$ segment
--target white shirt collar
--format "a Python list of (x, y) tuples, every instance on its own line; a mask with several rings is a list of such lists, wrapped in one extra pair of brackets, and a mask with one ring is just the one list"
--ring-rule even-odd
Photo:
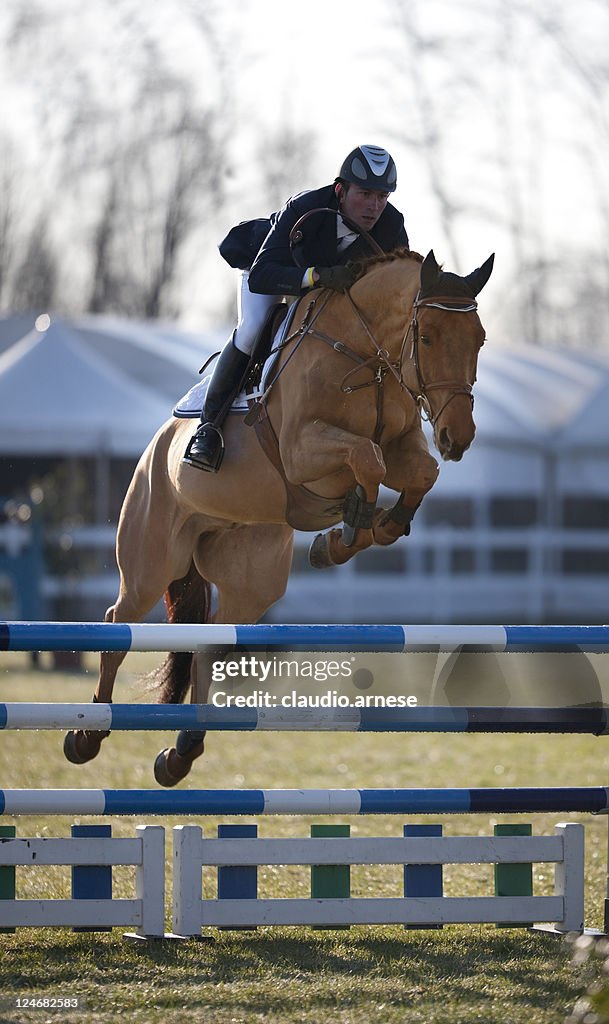
[(358, 233), (348, 228), (340, 215), (337, 219), (337, 247), (339, 251), (342, 251), (354, 242), (358, 236)]

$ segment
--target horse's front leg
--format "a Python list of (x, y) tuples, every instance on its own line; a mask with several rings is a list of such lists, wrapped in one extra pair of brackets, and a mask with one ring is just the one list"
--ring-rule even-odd
[(373, 529), (374, 513), (379, 487), (387, 472), (381, 448), (368, 438), (357, 435), (317, 419), (300, 429), (297, 444), (287, 445), (281, 452), (286, 475), (292, 483), (302, 484), (319, 493), (323, 493), (321, 487), (336, 479), (336, 490), (341, 486), (348, 488), (343, 511), (344, 527), (318, 535), (311, 548), (310, 555), (311, 564), (318, 568), (344, 563), (374, 542)]
[(421, 430), (417, 429), (409, 432), (390, 444), (385, 453), (387, 472), (385, 480), (386, 485), (392, 489), (400, 492), (400, 497), (391, 509), (376, 509), (373, 527), (374, 543), (385, 546), (393, 543), (401, 537), (410, 533), (410, 524), (425, 495), (430, 491), (437, 479), (439, 469), (435, 458), (429, 453), (425, 437)]

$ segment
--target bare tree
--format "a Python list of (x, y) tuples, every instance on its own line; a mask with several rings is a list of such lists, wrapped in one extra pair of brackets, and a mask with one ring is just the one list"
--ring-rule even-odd
[(309, 187), (313, 187), (310, 179), (317, 152), (316, 136), (313, 131), (293, 127), (286, 113), (282, 123), (275, 128), (263, 131), (257, 147), (257, 164), (261, 168), (262, 190), (269, 211), (279, 209), (289, 196)]
[(183, 248), (191, 233), (201, 226), (221, 201), (223, 184), (220, 172), (220, 148), (215, 135), (213, 114), (196, 110), (188, 89), (180, 81), (142, 82), (135, 117), (127, 119), (119, 145), (107, 160), (105, 189), (92, 232), (94, 259), (92, 271), (93, 283), (89, 305), (91, 311), (109, 309), (127, 314), (151, 317), (175, 315), (179, 311), (175, 287), (180, 275), (180, 259)]
[(19, 231), (17, 210), (16, 187), (17, 172), (13, 154), (13, 147), (10, 138), (4, 136), (0, 141), (0, 304), (5, 305), (8, 298), (15, 258), (16, 239)]
[[(400, 38), (400, 77), (407, 85), (408, 107), (412, 112), (411, 129), (400, 135), (424, 167), (452, 267), (460, 268), (461, 256), (458, 238), (458, 219), (462, 211), (462, 201), (457, 198), (455, 179), (449, 172), (452, 163), (450, 144), (452, 135), (463, 127), (467, 116), (462, 93), (468, 89), (468, 76), (455, 59), (459, 51), (455, 48), (451, 58), (455, 61), (455, 70), (449, 88), (438, 88), (436, 67), (439, 61), (447, 57), (452, 45), (451, 37), (443, 28), (423, 30), (417, 0), (389, 0), (393, 26)], [(452, 127), (450, 134), (446, 129), (448, 124)]]
[[(185, 0), (176, 0), (176, 15), (190, 20), (191, 36), (202, 52), (198, 72), (176, 65), (158, 24), (133, 0), (102, 0), (95, 15), (108, 34), (113, 49), (100, 48), (96, 63), (83, 54), (75, 0), (59, 0), (52, 12), (27, 0), (8, 0), (10, 57), (14, 75), (35, 66), (36, 74), (20, 77), (31, 91), (31, 113), (39, 122), (41, 177), (37, 195), (50, 225), (64, 231), (57, 300), (61, 306), (63, 287), (70, 309), (110, 310), (140, 316), (175, 315), (179, 310), (179, 283), (182, 255), (188, 238), (214, 216), (222, 199), (221, 150), (231, 123), (230, 79), (214, 29), (214, 3), (209, 1), (204, 14)], [(45, 49), (45, 63), (32, 60), (39, 49)], [(200, 78), (205, 66), (209, 76)]]
[(111, 168), (108, 183), (99, 208), (97, 222), (92, 233), (92, 287), (87, 307), (90, 312), (97, 313), (114, 309), (118, 306), (118, 294), (119, 288), (115, 269), (112, 262), (111, 250), (114, 237), (117, 230), (119, 205), (118, 199), (119, 187), (114, 168)]
[[(394, 40), (392, 90), (407, 101), (408, 117), (397, 133), (424, 172), (449, 259), (458, 267), (467, 231), (484, 224), (500, 236), (504, 274), (502, 316), (511, 334), (531, 342), (582, 343), (581, 295), (586, 292), (586, 322), (595, 314), (593, 336), (601, 337), (609, 332), (609, 196), (606, 186), (606, 168), (609, 156), (609, 61), (602, 39), (609, 27), (609, 7), (605, 0), (584, 0), (585, 12), (559, 0), (551, 4), (507, 3), (503, 0), (462, 0), (458, 12), (444, 0), (386, 0)], [(561, 201), (555, 190), (556, 170), (564, 159), (580, 170), (573, 190), (581, 190), (589, 211), (596, 211), (597, 228), (583, 236), (578, 220), (561, 216)]]
[(45, 216), (41, 215), (32, 228), (28, 241), (23, 262), (16, 272), (12, 305), (14, 311), (29, 311), (54, 310), (56, 306), (57, 292), (57, 253), (51, 237), (49, 226)]

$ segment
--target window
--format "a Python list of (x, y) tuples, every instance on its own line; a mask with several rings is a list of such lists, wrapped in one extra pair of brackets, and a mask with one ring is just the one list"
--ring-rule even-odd
[(519, 574), (526, 574), (528, 570), (529, 554), (526, 549), (495, 548), (491, 550), (490, 566), (493, 573), (504, 574), (504, 573)]
[(499, 496), (490, 497), (489, 504), (489, 521), (493, 527), (515, 529), (537, 525), (539, 517), (539, 502), (536, 497), (524, 495), (514, 496)]
[(609, 529), (609, 498), (592, 495), (580, 497), (564, 497), (562, 505), (563, 524), (565, 528), (584, 529)]
[(432, 498), (425, 501), (422, 507), (426, 524), (430, 526), (472, 527), (474, 523), (474, 510), (473, 501), (469, 498), (455, 498), (449, 499)]
[(562, 552), (562, 570), (565, 575), (609, 575), (609, 551), (601, 551), (594, 549), (567, 549)]
[(354, 571), (359, 574), (394, 574), (405, 573), (407, 566), (407, 554), (403, 547), (397, 548), (393, 547), (387, 551), (371, 550), (363, 551), (353, 560)]
[(450, 572), (456, 574), (472, 574), (475, 570), (475, 553), (473, 548), (454, 548), (450, 553)]

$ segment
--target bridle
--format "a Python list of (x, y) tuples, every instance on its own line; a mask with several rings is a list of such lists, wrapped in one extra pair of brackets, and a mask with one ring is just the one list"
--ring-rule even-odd
[[(471, 312), (477, 310), (477, 302), (472, 297), (446, 296), (421, 298), (420, 291), (415, 298), (412, 309), (412, 318), (402, 343), (398, 364), (392, 363), (388, 352), (379, 345), (348, 290), (344, 293), (371, 343), (374, 353), (369, 359), (365, 360), (343, 343), (322, 333), (313, 326), (321, 309), (311, 318), (312, 306), (308, 307), (299, 331), (295, 332), (299, 337), (296, 348), (307, 333), (314, 335), (359, 364), (344, 377), (341, 386), (342, 393), (350, 393), (363, 387), (375, 385), (382, 389), (384, 375), (389, 372), (396, 379), (399, 386), (410, 394), (418, 407), (422, 417), (434, 427), (439, 417), (453, 399), (459, 395), (468, 395), (473, 409), (473, 384), (454, 380), (426, 382), (421, 371), (419, 351), (419, 334), (418, 311), (424, 308), (435, 308), (450, 312)], [(288, 240), (292, 251), (303, 239), (302, 224), (314, 214), (329, 213), (342, 218), (348, 227), (362, 235), (377, 256), (385, 253), (373, 237), (339, 211), (328, 208), (317, 208), (306, 212), (300, 217), (291, 230)], [(404, 351), (411, 334), (412, 344), (409, 358), (413, 362), (416, 379), (416, 390), (406, 384), (403, 374), (403, 363)], [(450, 392), (439, 410), (434, 413), (428, 393), (434, 390), (446, 390)], [(351, 377), (364, 367), (373, 369), (374, 378), (362, 384), (347, 383)], [(322, 303), (322, 309), (328, 300), (327, 295)], [(286, 342), (293, 339), (293, 334)]]
[[(430, 382), (425, 381), (421, 368), (419, 349), (422, 336), (419, 329), (418, 311), (425, 308), (435, 308), (448, 312), (458, 312), (465, 313), (477, 310), (477, 301), (469, 297), (445, 296), (421, 298), (419, 292), (414, 300), (412, 317), (402, 344), (399, 360), (401, 384), (409, 392), (421, 411), (422, 418), (428, 420), (433, 428), (442, 413), (453, 399), (459, 395), (466, 395), (470, 398), (472, 409), (474, 404), (473, 385), (468, 382), (449, 379)], [(409, 358), (413, 363), (416, 380), (416, 389), (410, 388), (403, 379), (402, 370), (404, 353), (410, 336), (412, 340)], [(444, 390), (450, 393), (440, 408), (434, 414), (428, 392), (434, 390)]]
[[(264, 404), (272, 388), (285, 369), (306, 335), (312, 335), (357, 364), (354, 368), (346, 373), (341, 384), (342, 393), (349, 394), (366, 387), (377, 386), (379, 395), (377, 407), (377, 425), (375, 434), (380, 432), (382, 415), (382, 389), (385, 376), (389, 373), (396, 381), (401, 389), (409, 393), (420, 411), (421, 417), (429, 422), (433, 428), (439, 417), (453, 399), (459, 395), (468, 395), (473, 408), (473, 383), (455, 380), (425, 381), (421, 368), (419, 349), (421, 337), (418, 316), (420, 309), (435, 308), (448, 312), (465, 313), (477, 310), (477, 302), (472, 297), (444, 296), (422, 298), (419, 291), (413, 303), (411, 319), (402, 342), (398, 362), (392, 362), (389, 352), (379, 345), (363, 314), (347, 290), (344, 294), (371, 344), (373, 351), (369, 358), (364, 358), (343, 342), (324, 333), (316, 327), (316, 321), (334, 293), (326, 290), (320, 296), (309, 303), (299, 326), (280, 343), (279, 349), (287, 347), (290, 342), (296, 340), (296, 344), (283, 364), (262, 395), (257, 396), (259, 403)], [(403, 378), (404, 355), (409, 338), (413, 338), (408, 358), (412, 362), (416, 379), (416, 388), (411, 388)], [(438, 411), (434, 412), (428, 393), (434, 390), (446, 390), (450, 393)], [(359, 384), (350, 382), (353, 375), (366, 368), (373, 370), (373, 378)]]

